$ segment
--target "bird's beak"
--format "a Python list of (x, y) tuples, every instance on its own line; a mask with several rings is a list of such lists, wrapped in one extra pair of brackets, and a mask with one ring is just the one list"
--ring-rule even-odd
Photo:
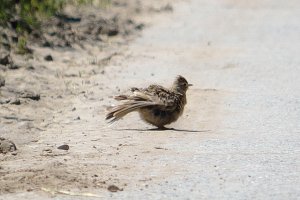
[(194, 85), (192, 84), (188, 84), (189, 87)]

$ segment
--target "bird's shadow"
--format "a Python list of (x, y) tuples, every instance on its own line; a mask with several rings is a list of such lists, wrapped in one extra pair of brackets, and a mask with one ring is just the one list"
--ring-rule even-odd
[(193, 133), (208, 132), (212, 130), (192, 130), (184, 129), (168, 128), (152, 128), (150, 129), (115, 129), (118, 131), (140, 131), (144, 132), (155, 131), (169, 131), (184, 132), (195, 132)]

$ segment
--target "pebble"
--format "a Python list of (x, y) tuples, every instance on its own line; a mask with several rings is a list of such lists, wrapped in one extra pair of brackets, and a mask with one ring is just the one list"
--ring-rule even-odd
[(64, 150), (69, 150), (69, 145), (63, 144), (65, 145), (62, 145), (58, 147), (57, 148), (57, 149)]
[(53, 57), (49, 54), (50, 55), (47, 55), (43, 58), (47, 61), (53, 61)]
[(5, 153), (16, 151), (17, 149), (15, 144), (11, 141), (4, 138), (0, 137), (0, 153), (7, 154)]
[(110, 185), (110, 187), (109, 185), (107, 189), (111, 192), (123, 191), (123, 189), (121, 189), (118, 187), (114, 185)]

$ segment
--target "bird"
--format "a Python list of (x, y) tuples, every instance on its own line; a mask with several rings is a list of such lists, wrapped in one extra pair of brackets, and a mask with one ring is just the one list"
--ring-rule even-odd
[(123, 94), (121, 95), (115, 96), (115, 100), (124, 102), (122, 104), (112, 107), (108, 111), (106, 115), (106, 120), (112, 123), (122, 118), (129, 113), (136, 111), (138, 112), (142, 120), (157, 127), (159, 129), (166, 129), (165, 126), (173, 122), (177, 121), (179, 117), (183, 114), (184, 108), (187, 102), (186, 95), (187, 90), (191, 86), (183, 76), (178, 75), (170, 88), (166, 88), (162, 86), (153, 84), (145, 88), (138, 88), (134, 87), (130, 89), (131, 94), (127, 95)]

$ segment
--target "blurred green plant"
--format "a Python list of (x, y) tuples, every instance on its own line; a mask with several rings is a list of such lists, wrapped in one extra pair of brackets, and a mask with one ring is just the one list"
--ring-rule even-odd
[(29, 51), (27, 47), (26, 49), (27, 39), (29, 34), (34, 30), (40, 30), (40, 26), (42, 21), (46, 20), (50, 17), (62, 11), (67, 4), (77, 6), (85, 5), (89, 5), (96, 6), (102, 8), (106, 8), (111, 5), (111, 0), (0, 0), (0, 26), (9, 27), (14, 28), (18, 36), (18, 41), (17, 46), (18, 52), (23, 54)]
[(22, 54), (30, 53), (29, 52), (29, 50), (26, 45), (27, 43), (27, 38), (23, 36), (19, 36), (21, 37), (18, 37), (17, 49), (17, 53)]
[(18, 33), (22, 34), (25, 32), (30, 32), (31, 30), (39, 27), (41, 20), (51, 16), (60, 11), (65, 5), (66, 1), (64, 0), (3, 0), (0, 4), (0, 24), (6, 26), (10, 23), (12, 24), (13, 28), (15, 28)]
[(29, 32), (34, 29), (39, 28), (41, 21), (46, 19), (56, 14), (62, 10), (67, 4), (71, 4), (79, 6), (80, 5), (84, 5), (88, 4), (93, 5), (104, 8), (111, 5), (111, 0), (1, 0), (0, 7), (0, 25), (7, 26), (10, 22), (15, 29), (16, 29), (18, 33), (22, 34), (25, 32)]
[(62, 10), (66, 3), (66, 0), (1, 0), (0, 7), (0, 26), (8, 27), (14, 29), (18, 35), (17, 40), (17, 53), (24, 54), (30, 52), (27, 46), (27, 36), (34, 30), (39, 30), (41, 22), (51, 16)]
[(5, 0), (3, 0), (0, 4), (0, 23), (2, 23), (6, 21), (10, 18), (11, 13), (9, 12), (13, 9), (10, 9), (13, 7), (14, 3), (13, 1)]

